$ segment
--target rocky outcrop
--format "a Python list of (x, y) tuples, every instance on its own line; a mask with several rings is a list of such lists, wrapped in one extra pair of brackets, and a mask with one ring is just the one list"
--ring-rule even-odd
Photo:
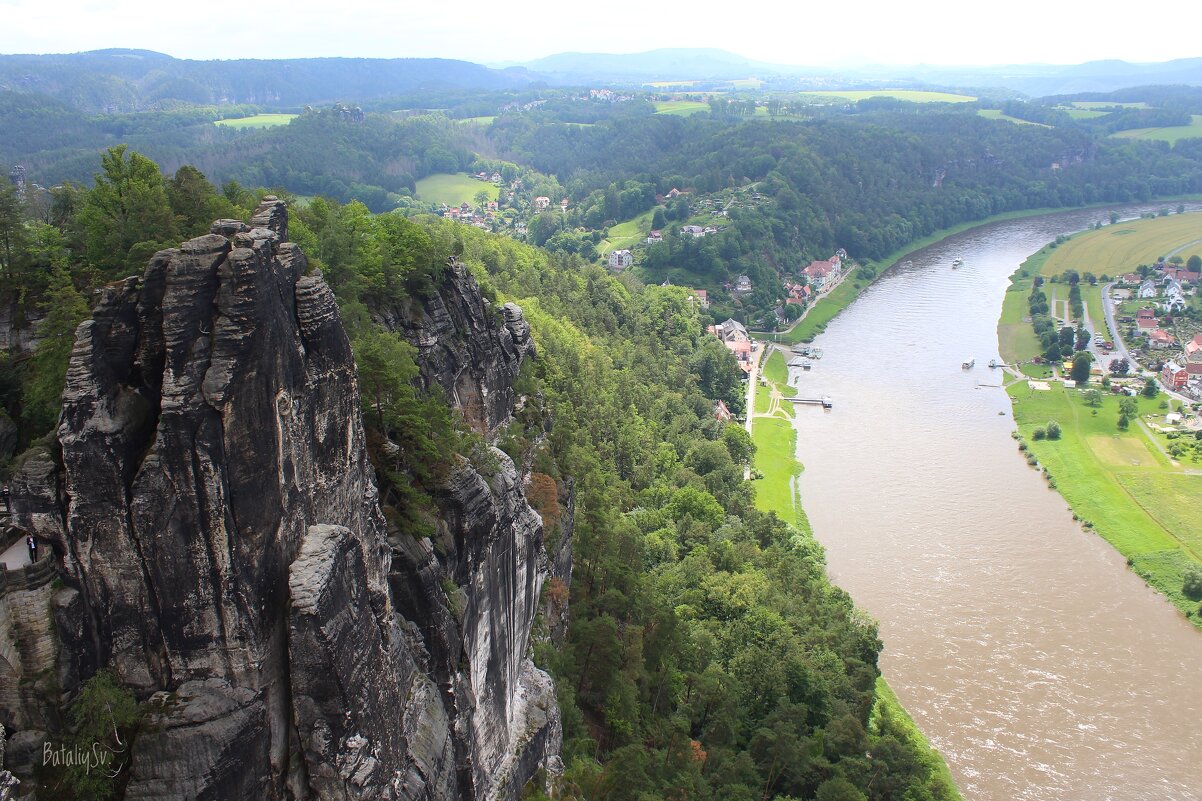
[(477, 282), (465, 266), (452, 258), (442, 281), (430, 296), (415, 298), (378, 310), (377, 317), (384, 326), (401, 334), (417, 348), (422, 380), (426, 388), (440, 388), (473, 427), (484, 433), (490, 433), (510, 418), (515, 400), (513, 385), (523, 359), (535, 352), (529, 326), (519, 307), (509, 302), (496, 309), (481, 293)]
[[(79, 326), (66, 382), (56, 446), (27, 455), (12, 483), (16, 519), (51, 543), (62, 577), (57, 673), (67, 692), (100, 667), (107, 667), (149, 707), (149, 724), (134, 742), (126, 798), (512, 799), (541, 768), (554, 773), (561, 734), (552, 683), (526, 656), (542, 585), (550, 569), (541, 520), (524, 498), (522, 477), (500, 450), (486, 474), (463, 461), (437, 496), (441, 512), (435, 540), (386, 531), (367, 454), (354, 362), (333, 294), (297, 247), (288, 242), (285, 205), (269, 197), (248, 224), (220, 219), (210, 233), (153, 256), (144, 274), (106, 287), (91, 319)], [(417, 345), (423, 381), (441, 387), (480, 432), (495, 432), (512, 413), (514, 378), (533, 347), (521, 310), (509, 304), (494, 312), (465, 268), (453, 263), (435, 296), (380, 315)], [(0, 708), (5, 724), (19, 711)]]

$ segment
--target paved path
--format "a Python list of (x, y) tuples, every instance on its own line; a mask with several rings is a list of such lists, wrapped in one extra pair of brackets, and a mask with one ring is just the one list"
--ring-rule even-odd
[[(745, 429), (750, 437), (752, 434), (753, 420), (755, 416), (755, 394), (759, 376), (759, 365), (769, 347), (765, 343), (761, 343), (760, 348), (754, 352), (750, 370), (747, 380), (748, 384), (746, 398), (745, 421)], [(745, 467), (745, 480), (751, 480), (752, 467), (750, 463)]]

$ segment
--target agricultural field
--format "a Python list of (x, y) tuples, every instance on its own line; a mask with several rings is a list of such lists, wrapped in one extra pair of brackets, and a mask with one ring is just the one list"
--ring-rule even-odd
[(1192, 115), (1192, 121), (1190, 125), (1155, 128), (1145, 128), (1120, 131), (1111, 135), (1115, 138), (1160, 141), (1172, 143), (1182, 139), (1191, 138), (1202, 138), (1202, 115)]
[(852, 102), (877, 97), (883, 97), (918, 103), (960, 103), (977, 101), (977, 97), (959, 94), (940, 92), (913, 90), (883, 90), (840, 90), (810, 91), (802, 93), (807, 98), (820, 98), (824, 99), (841, 98)]
[(1072, 119), (1092, 119), (1104, 116), (1111, 112), (1106, 111), (1087, 109), (1083, 108), (1061, 107), (1059, 110), (1065, 111)]
[(489, 126), (496, 118), (495, 114), (494, 116), (481, 116), (465, 118), (461, 118), (456, 122), (467, 124), (475, 124), (485, 126)]
[(1141, 264), (1153, 264), (1158, 257), (1176, 255), (1186, 259), (1195, 254), (1202, 256), (1202, 213), (1172, 214), (1164, 217), (1126, 221), (1077, 234), (1050, 251), (1039, 272), (1045, 276), (1058, 275), (1069, 269), (1092, 272), (1096, 275), (1115, 275), (1133, 270)]
[(654, 101), (654, 105), (656, 109), (655, 113), (680, 116), (690, 116), (693, 114), (704, 111), (709, 111), (709, 107), (708, 103), (700, 101), (678, 100), (671, 100), (667, 101)]
[(488, 182), (477, 180), (466, 174), (434, 174), (416, 182), (417, 197), (422, 201), (435, 204), (460, 205), (464, 203), (474, 204), (476, 194), (482, 191), (487, 193), (490, 200), (497, 200), (499, 193), (499, 188)]
[(298, 115), (285, 113), (265, 113), (247, 117), (218, 120), (213, 123), (218, 126), (236, 129), (248, 129), (265, 128), (286, 125)]
[(1048, 128), (1053, 126), (1021, 119), (1004, 114), (1000, 109), (979, 109), (976, 113), (980, 116), (989, 119), (1007, 121), (1017, 124), (1030, 125)]

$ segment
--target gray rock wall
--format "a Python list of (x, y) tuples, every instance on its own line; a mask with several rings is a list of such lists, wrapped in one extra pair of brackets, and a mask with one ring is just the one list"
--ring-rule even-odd
[[(28, 455), (12, 483), (16, 520), (51, 542), (72, 605), (57, 604), (58, 673), (67, 691), (104, 665), (143, 700), (153, 698), (151, 723), (133, 744), (127, 798), (511, 799), (540, 768), (555, 766), (561, 736), (552, 683), (527, 658), (541, 588), (550, 568), (540, 519), (524, 498), (521, 475), (499, 450), (496, 474), (485, 476), (464, 462), (441, 492), (438, 543), (385, 529), (366, 448), (354, 362), (332, 292), (287, 237), (284, 204), (268, 198), (249, 224), (218, 220), (211, 233), (155, 255), (142, 276), (111, 284), (78, 332), (67, 377), (57, 446)], [(534, 348), (520, 308), (492, 310), (463, 266), (452, 264), (436, 296), (380, 315), (419, 347), (419, 363), (426, 386), (440, 386), (480, 432), (493, 432), (508, 420), (513, 404), (512, 381)]]

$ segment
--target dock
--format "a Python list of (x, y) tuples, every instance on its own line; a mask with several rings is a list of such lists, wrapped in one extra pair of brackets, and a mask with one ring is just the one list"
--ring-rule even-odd
[(824, 396), (820, 398), (804, 398), (798, 397), (782, 398), (782, 400), (786, 400), (795, 404), (804, 405), (820, 405), (825, 409), (829, 409), (833, 408), (833, 400), (828, 396)]

